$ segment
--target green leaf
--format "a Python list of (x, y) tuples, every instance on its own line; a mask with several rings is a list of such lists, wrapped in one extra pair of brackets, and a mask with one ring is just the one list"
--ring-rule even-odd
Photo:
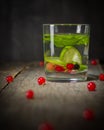
[[(84, 34), (54, 34), (54, 43), (56, 47), (61, 47), (75, 45), (85, 45), (89, 44), (89, 36)], [(50, 34), (44, 34), (43, 41), (44, 39), (44, 43), (50, 43)]]

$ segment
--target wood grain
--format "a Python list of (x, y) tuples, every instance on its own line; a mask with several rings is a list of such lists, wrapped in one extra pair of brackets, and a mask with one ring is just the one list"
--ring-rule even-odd
[(13, 76), (14, 79), (25, 67), (26, 65), (26, 63), (6, 63), (2, 64), (4, 63), (0, 64), (0, 90), (1, 92), (3, 88), (4, 89), (8, 84), (7, 80), (6, 82), (6, 77), (10, 75)]
[[(99, 81), (98, 76), (103, 71), (100, 65), (95, 66), (89, 65), (89, 72), (90, 76), (86, 82), (62, 82), (64, 83), (56, 82), (52, 82), (46, 81), (46, 84), (43, 86), (38, 85), (37, 81), (38, 77), (43, 76), (45, 77), (44, 69), (43, 67), (39, 67), (39, 63), (30, 63), (24, 67), (22, 66), (19, 67), (22, 68), (21, 74), (20, 72), (15, 78), (13, 82), (7, 85), (7, 87), (1, 91), (0, 98), (0, 114), (2, 126), (5, 129), (10, 130), (8, 129), (19, 130), (38, 130), (38, 128), (40, 124), (45, 122), (49, 122), (54, 126), (55, 130), (74, 130), (78, 129), (83, 130), (101, 129), (103, 127), (104, 119), (104, 83), (103, 81)], [(83, 117), (83, 111), (87, 108), (88, 108), (94, 111), (95, 115), (95, 117), (93, 121), (86, 121)], [(90, 80), (96, 83), (96, 91), (92, 92), (89, 92), (87, 88), (87, 84)], [(30, 89), (31, 89), (33, 90), (35, 94), (34, 99), (30, 100), (26, 98), (26, 91)], [(12, 73), (15, 70), (11, 70)], [(5, 70), (5, 74), (6, 72), (8, 70)], [(16, 64), (14, 68), (17, 66)], [(19, 71), (21, 70), (20, 68)]]

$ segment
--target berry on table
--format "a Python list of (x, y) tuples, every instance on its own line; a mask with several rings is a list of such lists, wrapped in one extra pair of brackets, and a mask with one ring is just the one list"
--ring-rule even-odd
[(26, 97), (29, 99), (33, 99), (34, 97), (34, 92), (32, 90), (28, 90), (26, 93)]
[(83, 113), (83, 118), (87, 120), (93, 120), (95, 115), (93, 111), (90, 109), (86, 109)]
[(69, 62), (66, 66), (68, 70), (72, 70), (74, 68), (74, 64), (70, 63)]
[(97, 65), (97, 61), (94, 59), (92, 60), (91, 61), (92, 66), (93, 65)]
[(101, 73), (99, 76), (99, 80), (104, 81), (104, 73)]
[(96, 85), (94, 82), (89, 82), (87, 85), (88, 90), (91, 91), (95, 91)]
[(10, 75), (6, 77), (6, 81), (9, 83), (13, 82), (14, 79), (13, 76)]
[(53, 126), (49, 123), (43, 123), (39, 125), (38, 130), (54, 130)]
[(43, 77), (39, 77), (37, 81), (39, 85), (44, 85), (46, 81), (47, 80)]
[(96, 85), (94, 82), (89, 82), (87, 85), (88, 90), (91, 91), (95, 91)]
[(40, 66), (44, 66), (44, 61), (40, 61), (39, 64)]

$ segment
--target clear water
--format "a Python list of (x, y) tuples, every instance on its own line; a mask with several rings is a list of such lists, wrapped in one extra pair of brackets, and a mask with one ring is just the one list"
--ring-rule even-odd
[[(47, 80), (54, 81), (85, 81), (87, 79), (88, 63), (88, 55), (89, 43), (88, 39), (89, 39), (88, 35), (76, 34), (58, 34), (54, 36), (54, 41), (55, 42), (51, 43), (51, 39), (49, 34), (45, 34), (43, 37), (44, 43), (44, 51), (45, 71), (46, 76)], [(62, 64), (59, 62), (57, 60), (58, 58), (60, 61), (60, 56), (62, 52), (62, 51), (65, 47), (69, 47), (69, 46), (73, 47), (77, 49), (81, 56), (81, 64), (79, 61), (80, 59), (77, 59), (76, 57), (76, 61), (72, 62), (72, 64), (76, 64), (80, 67), (78, 68), (74, 68), (70, 70), (66, 67), (68, 63), (66, 63), (61, 59), (62, 60)], [(59, 71), (59, 70), (57, 71), (55, 67), (58, 66), (64, 67), (64, 70)], [(47, 69), (47, 64), (53, 64), (55, 69), (52, 68), (54, 67), (51, 67)], [(64, 57), (64, 59), (69, 57), (70, 58), (71, 56), (67, 54), (66, 53), (66, 57)], [(70, 52), (68, 53), (70, 54)], [(56, 63), (55, 61), (56, 60)]]
[(85, 71), (73, 74), (70, 74), (66, 72), (65, 73), (63, 72), (50, 72), (46, 71), (45, 74), (46, 72), (46, 76), (47, 80), (52, 81), (83, 81), (87, 80), (87, 70)]

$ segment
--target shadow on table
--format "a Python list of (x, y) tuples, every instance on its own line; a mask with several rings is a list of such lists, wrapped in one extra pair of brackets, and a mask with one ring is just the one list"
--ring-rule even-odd
[(98, 75), (89, 74), (87, 80), (88, 81), (94, 80), (98, 80)]

